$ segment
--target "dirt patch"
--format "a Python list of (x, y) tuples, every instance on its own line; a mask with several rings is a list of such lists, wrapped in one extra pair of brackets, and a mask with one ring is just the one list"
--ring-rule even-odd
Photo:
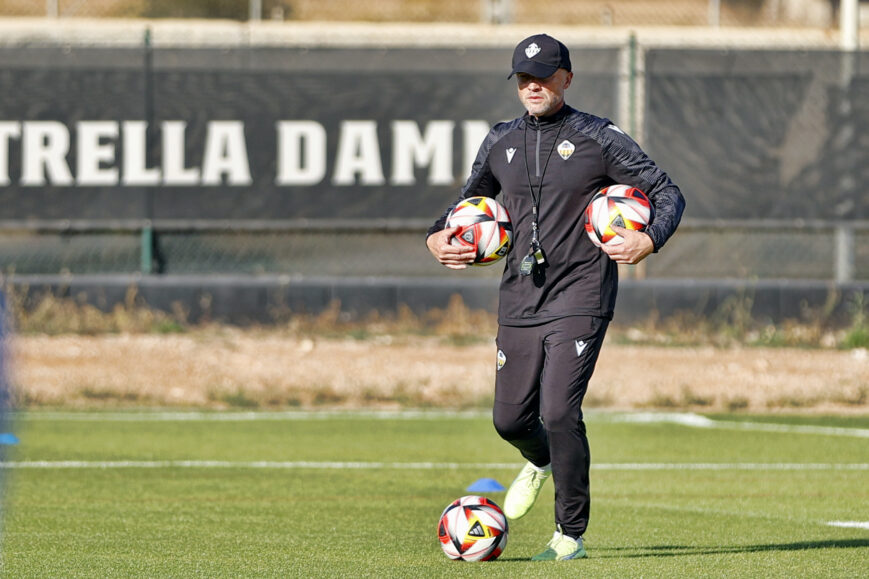
[[(381, 336), (364, 340), (297, 337), (278, 333), (227, 330), (173, 335), (19, 336), (10, 344), (12, 377), (21, 405), (74, 407), (137, 406), (229, 408), (234, 407), (262, 408), (338, 406), (480, 407), (490, 405), (495, 371), (495, 349), (493, 343), (456, 345), (439, 338)], [(684, 348), (607, 344), (604, 348), (585, 404), (590, 407), (619, 409), (668, 408), (739, 411), (764, 411), (784, 409), (825, 412), (869, 412), (869, 355), (865, 349), (847, 351), (764, 348)]]

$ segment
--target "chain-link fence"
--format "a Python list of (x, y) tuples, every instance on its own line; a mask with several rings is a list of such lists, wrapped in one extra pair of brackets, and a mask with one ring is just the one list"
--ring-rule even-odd
[[(7, 89), (0, 107), (0, 273), (276, 273), (294, 275), (450, 276), (429, 257), (422, 240), (426, 227), (455, 196), (484, 132), (491, 123), (522, 113), (504, 71), (515, 37), (481, 27), (474, 41), (451, 40), (449, 29), (424, 30), (427, 46), (417, 46), (412, 37), (384, 45), (376, 25), (360, 38), (329, 45), (318, 31), (281, 25), (282, 41), (255, 42), (253, 34), (223, 37), (228, 28), (191, 23), (180, 28), (196, 42), (169, 36), (158, 22), (132, 29), (141, 36), (117, 46), (104, 46), (113, 29), (99, 27), (85, 35), (80, 27), (69, 37), (30, 33), (0, 43), (0, 83)], [(575, 57), (577, 78), (567, 100), (578, 108), (614, 119), (633, 134), (684, 190), (689, 203), (683, 225), (664, 251), (627, 273), (654, 278), (798, 278), (847, 281), (869, 279), (869, 192), (862, 186), (869, 178), (869, 73), (863, 51), (841, 51), (828, 33), (807, 42), (803, 33), (749, 40), (737, 33), (700, 38), (695, 28), (675, 39), (668, 30), (594, 35), (562, 28)], [(131, 3), (59, 1), (60, 11)], [(468, 276), (498, 277), (501, 267), (474, 268)], [(452, 169), (446, 178), (436, 175), (441, 160)], [(350, 167), (346, 183), (339, 165), (344, 157)], [(510, 5), (516, 15), (524, 5), (517, 0)], [(16, 3), (0, 0), (0, 10)]]
[(0, 0), (0, 16), (116, 18), (214, 18), (240, 20), (316, 21), (512, 23), (528, 23), (588, 26), (798, 26), (828, 28), (836, 23), (839, 0), (490, 0), (135, 0)]
[[(215, 228), (211, 230), (159, 230), (146, 252), (149, 262), (143, 265), (143, 243), (140, 231), (58, 233), (8, 230), (0, 231), (0, 260), (6, 274), (73, 274), (134, 273), (143, 269), (166, 274), (207, 274), (211, 273), (282, 274), (301, 276), (372, 276), (431, 277), (452, 275), (429, 256), (422, 242), (422, 231), (352, 231), (347, 229), (303, 231), (257, 231)], [(836, 228), (829, 224), (782, 223), (740, 227), (739, 223), (697, 223), (688, 219), (663, 252), (645, 261), (641, 275), (648, 278), (686, 278), (801, 279), (830, 280), (839, 277), (869, 281), (869, 226), (853, 232), (844, 248)], [(500, 277), (503, 267), (496, 265), (468, 269), (461, 277)], [(635, 269), (627, 268), (624, 275), (638, 275)]]

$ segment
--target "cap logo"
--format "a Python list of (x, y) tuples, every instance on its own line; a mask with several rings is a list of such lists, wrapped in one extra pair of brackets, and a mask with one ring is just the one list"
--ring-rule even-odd
[(531, 59), (541, 51), (541, 48), (537, 44), (532, 42), (531, 44), (526, 47), (525, 52), (527, 58)]

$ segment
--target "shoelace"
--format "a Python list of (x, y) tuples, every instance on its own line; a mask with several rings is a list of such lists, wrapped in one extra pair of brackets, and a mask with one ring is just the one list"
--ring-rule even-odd
[(540, 488), (547, 477), (546, 477), (545, 473), (534, 471), (529, 478), (529, 485), (536, 490)]

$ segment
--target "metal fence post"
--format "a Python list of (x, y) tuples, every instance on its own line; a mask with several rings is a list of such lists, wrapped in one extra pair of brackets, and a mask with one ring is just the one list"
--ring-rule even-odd
[(152, 273), (153, 263), (153, 252), (152, 250), (154, 241), (153, 230), (150, 220), (143, 223), (140, 238), (140, 269), (141, 273), (146, 274)]
[(632, 32), (629, 38), (629, 90), (628, 99), (629, 103), (628, 122), (628, 128), (632, 137), (636, 138), (638, 125), (637, 124), (637, 52), (638, 50), (636, 34)]
[(249, 21), (260, 21), (262, 18), (262, 0), (249, 0)]
[[(839, 182), (839, 193), (843, 199), (849, 201), (857, 199), (857, 160), (854, 156), (852, 145), (856, 139), (857, 129), (854, 124), (853, 95), (853, 80), (856, 73), (859, 44), (859, 0), (842, 0), (839, 7), (840, 13), (840, 46), (841, 56), (839, 113), (842, 117), (843, 128), (842, 132), (844, 156), (844, 166), (840, 169)], [(854, 228), (851, 224), (838, 224), (835, 229), (835, 282), (842, 283), (853, 281), (856, 271), (855, 239)]]
[(855, 235), (853, 225), (838, 225), (835, 229), (835, 281), (838, 283), (846, 283), (854, 280), (856, 269), (855, 242)]
[(720, 23), (721, 9), (720, 0), (709, 0), (708, 11), (708, 23), (710, 27), (716, 28), (720, 28)]
[(859, 9), (859, 0), (841, 0), (839, 7), (840, 13), (840, 43), (842, 51), (854, 51), (858, 49), (859, 45), (859, 30), (860, 26)]
[[(626, 129), (629, 135), (639, 142), (641, 138), (638, 121), (639, 93), (639, 47), (636, 33), (632, 31), (627, 38), (627, 43), (621, 49), (619, 81), (619, 124)], [(644, 279), (646, 275), (646, 263), (643, 261), (638, 264), (621, 267), (624, 276), (635, 279)]]
[(481, 6), (481, 18), (482, 22), (492, 24), (507, 24), (513, 21), (513, 15), (512, 0), (480, 0)]
[[(144, 192), (144, 209), (145, 221), (143, 222), (140, 239), (140, 271), (144, 274), (154, 273), (154, 234), (151, 220), (153, 216), (153, 188), (146, 186)], [(153, 96), (151, 84), (151, 73), (153, 57), (151, 43), (151, 29), (146, 27), (143, 40), (144, 46), (143, 77), (144, 116), (148, 127), (146, 134), (146, 158), (150, 158), (150, 151), (152, 143), (151, 135), (153, 130)]]

